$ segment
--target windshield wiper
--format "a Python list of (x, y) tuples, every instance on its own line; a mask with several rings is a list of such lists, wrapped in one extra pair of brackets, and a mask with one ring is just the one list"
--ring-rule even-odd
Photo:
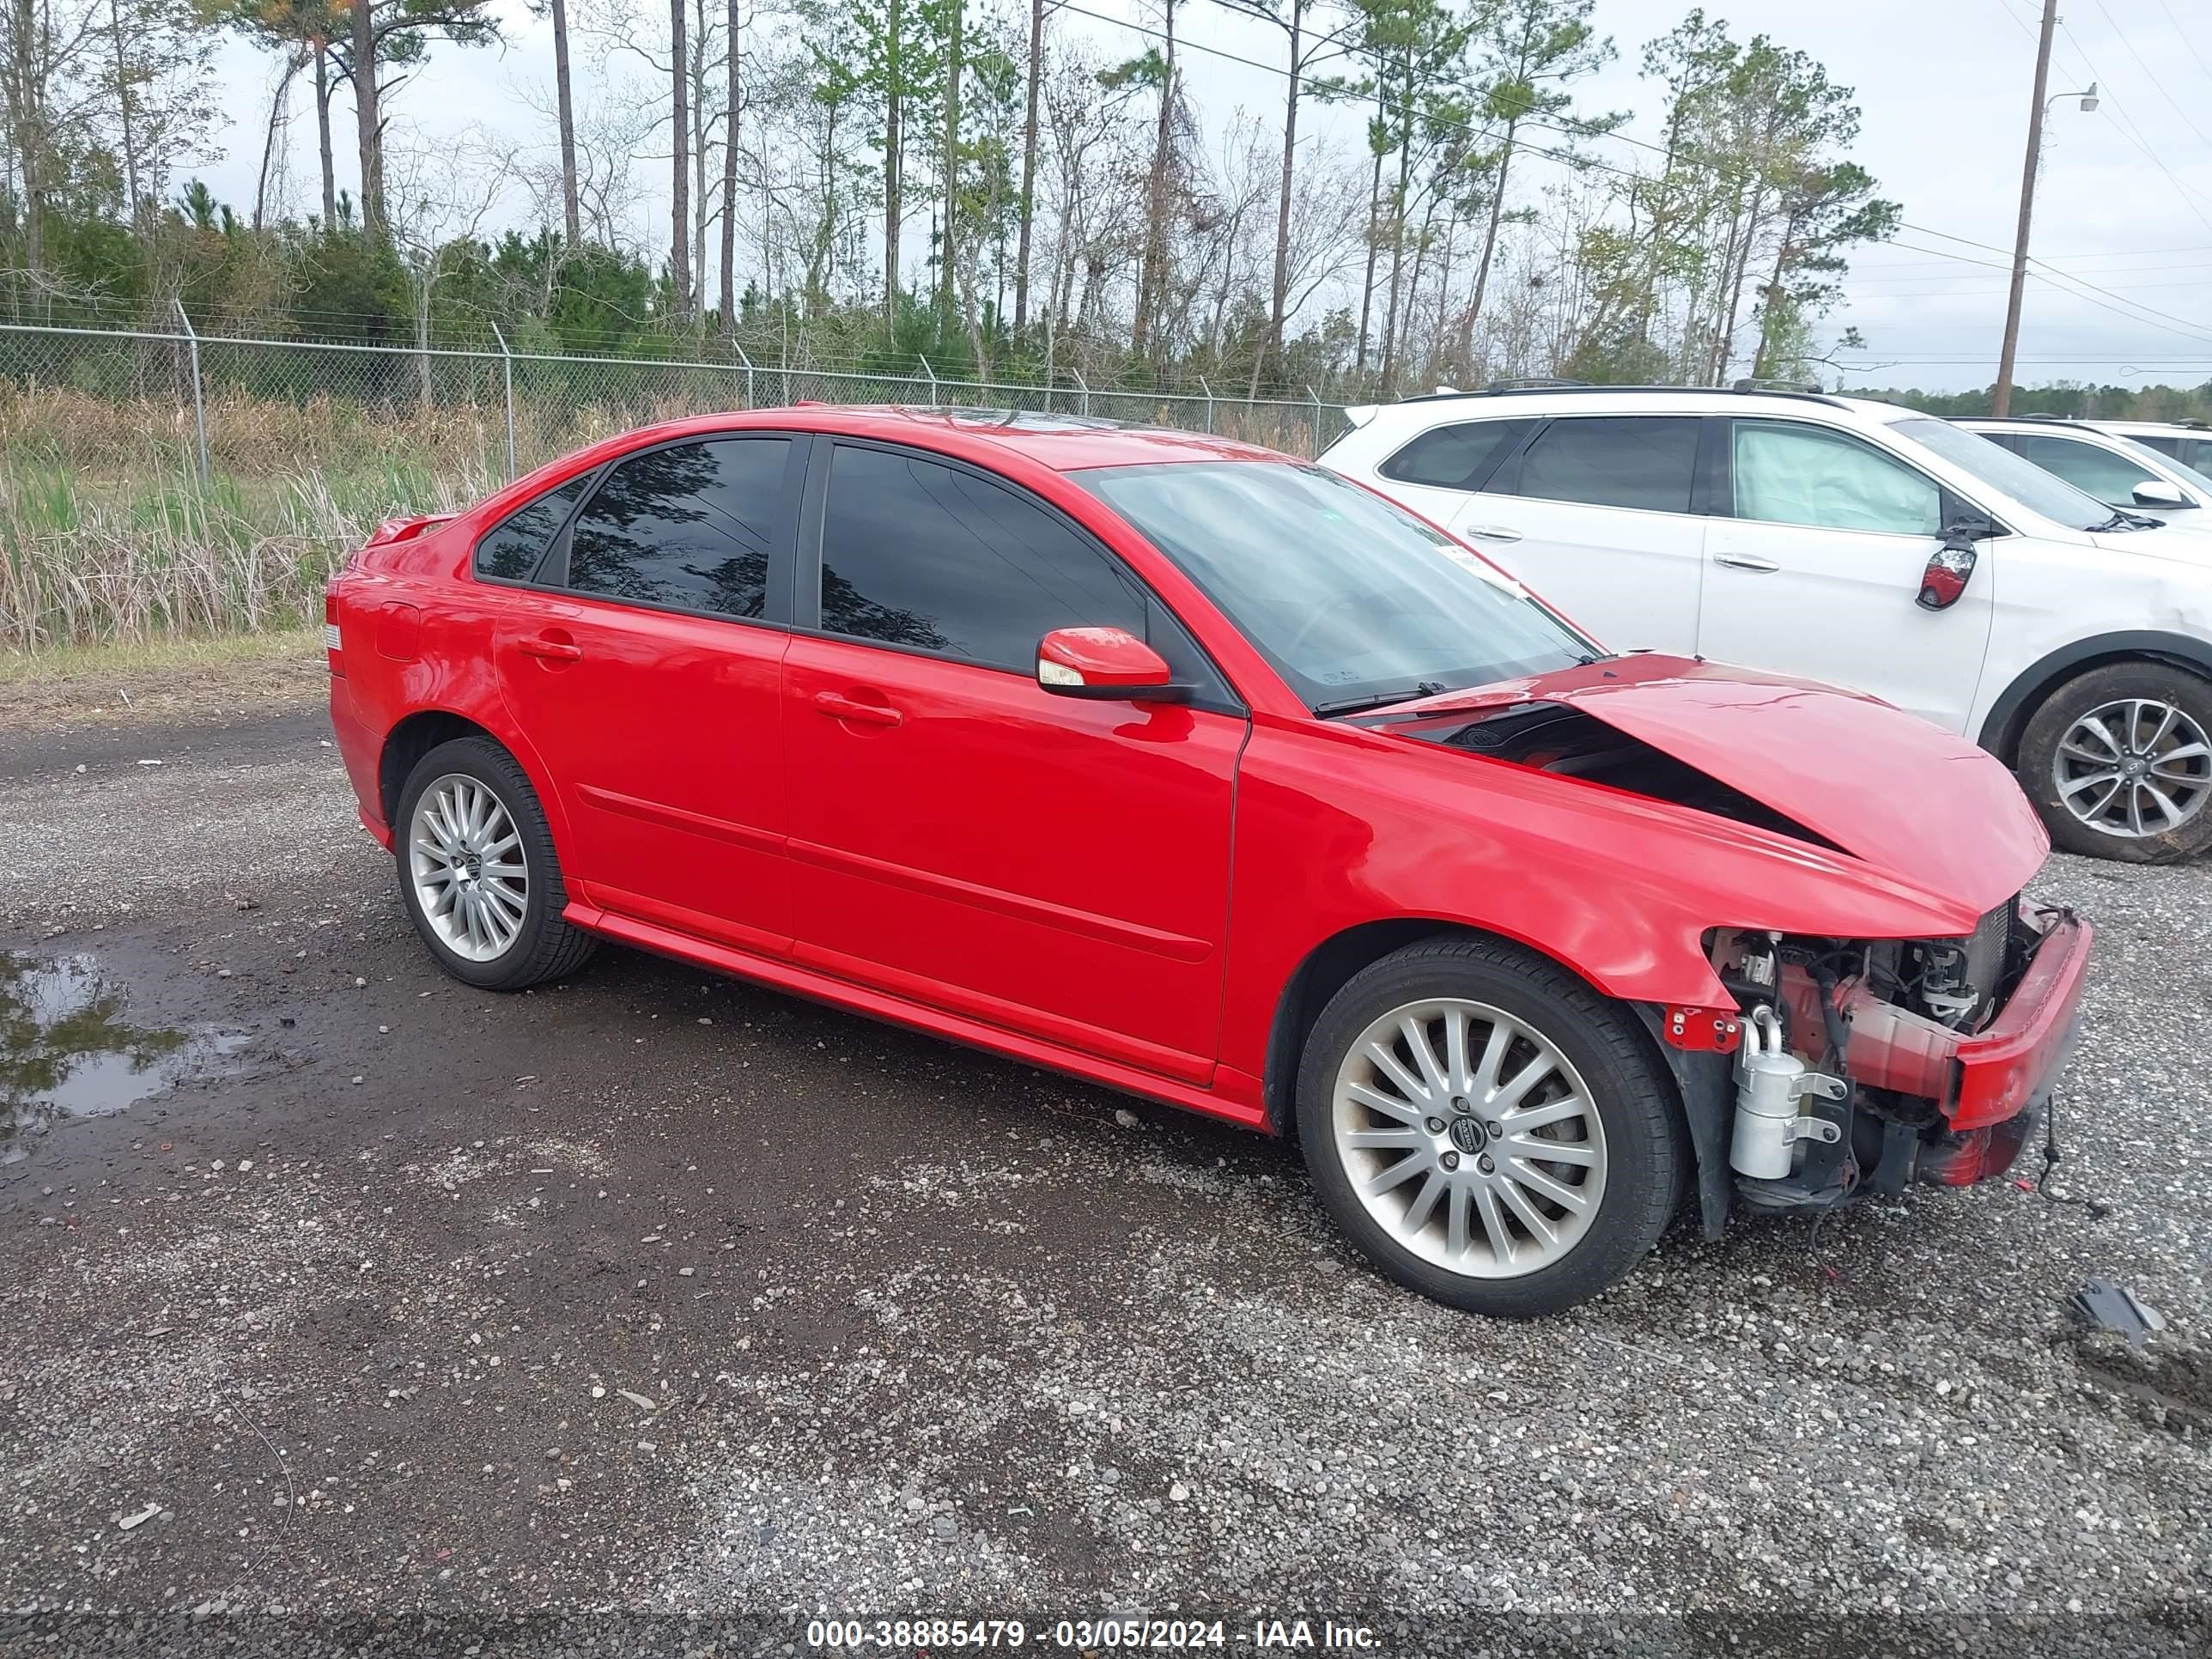
[(2116, 509), (2111, 518), (2100, 523), (2084, 527), (2090, 533), (2101, 533), (2159, 527), (2159, 520)]
[(1313, 706), (1313, 713), (1317, 717), (1361, 713), (1419, 698), (1439, 695), (1450, 689), (1439, 682), (1423, 681), (1411, 688), (1321, 703)]

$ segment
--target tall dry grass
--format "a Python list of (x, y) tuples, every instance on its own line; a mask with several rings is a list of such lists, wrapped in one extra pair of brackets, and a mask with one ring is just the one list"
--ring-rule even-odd
[[(497, 488), (507, 474), (507, 420), (500, 401), (319, 393), (306, 398), (258, 397), (235, 388), (213, 387), (206, 407), (210, 482), (201, 483), (189, 379), (182, 386), (143, 383), (143, 395), (117, 395), (54, 383), (0, 380), (0, 651), (32, 652), (112, 641), (136, 643), (299, 626), (319, 617), (322, 585), (379, 521), (398, 514), (457, 510)], [(518, 467), (526, 471), (601, 437), (653, 422), (731, 407), (726, 377), (688, 382), (675, 378), (594, 398), (568, 387), (518, 388), (515, 439)], [(1297, 453), (1312, 453), (1315, 431), (1303, 410), (1220, 404), (1216, 430)], [(1121, 392), (1100, 400), (1099, 413), (1169, 425), (1191, 418), (1191, 408)], [(839, 385), (792, 386), (797, 394), (854, 395)]]
[(116, 640), (135, 643), (299, 626), (319, 617), (322, 585), (380, 520), (404, 514), (454, 510), (485, 495), (505, 478), (504, 429), (489, 430), (477, 410), (376, 409), (324, 397), (304, 404), (228, 395), (209, 407), (211, 477), (201, 483), (191, 412), (160, 399), (116, 400), (51, 386), (0, 387), (0, 649), (27, 653)]

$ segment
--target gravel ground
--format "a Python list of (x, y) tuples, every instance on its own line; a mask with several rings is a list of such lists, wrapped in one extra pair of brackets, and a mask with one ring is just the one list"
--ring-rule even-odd
[[(498, 1632), (508, 1651), (805, 1650), (807, 1616), (1021, 1618), (1041, 1646), (1058, 1618), (1222, 1619), (1226, 1645), (1264, 1650), (1265, 1619), (1368, 1626), (1372, 1652), (2206, 1652), (2212, 1595), (2212, 867), (2145, 871), (2057, 860), (2036, 890), (2097, 921), (2102, 954), (2061, 1116), (2063, 1205), (2006, 1182), (1859, 1206), (1827, 1224), (1741, 1223), (1717, 1247), (1680, 1228), (1629, 1282), (1570, 1316), (1518, 1326), (1469, 1320), (1395, 1291), (1347, 1252), (1318, 1211), (1291, 1147), (650, 958), (609, 949), (571, 985), (501, 1000), (444, 981), (414, 943), (314, 717), (287, 714), (228, 727), (0, 738), (0, 947), (100, 975), (134, 1024), (198, 1034), (164, 1063), (173, 1085), (115, 1114), (23, 1127), (0, 1164), (0, 1600), (57, 1651), (113, 1641), (120, 1611), (153, 1643), (285, 1652), (467, 1646)], [(2086, 1330), (2064, 1302), (2092, 1274), (2124, 1282), (2170, 1322), (2145, 1349)]]

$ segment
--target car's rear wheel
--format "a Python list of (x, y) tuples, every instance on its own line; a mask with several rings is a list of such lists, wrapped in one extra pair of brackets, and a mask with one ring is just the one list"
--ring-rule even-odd
[(2016, 773), (2057, 846), (2070, 852), (2130, 862), (2159, 863), (2185, 858), (2212, 848), (2212, 680), (2157, 662), (2109, 665), (2082, 674), (2054, 690), (2033, 714), (2022, 734)]
[(465, 738), (442, 744), (419, 761), (401, 789), (394, 844), (403, 900), (417, 930), (441, 967), (458, 979), (481, 988), (516, 991), (572, 971), (591, 955), (598, 940), (562, 920), (567, 897), (549, 825), (527, 777), (507, 751), (489, 738)]
[(1310, 1032), (1301, 1066), (1297, 1106), (1302, 1148), (1321, 1198), (1356, 1246), (1392, 1279), (1437, 1300), (1479, 1314), (1526, 1317), (1578, 1304), (1621, 1278), (1653, 1247), (1678, 1206), (1687, 1168), (1677, 1093), (1648, 1036), (1633, 1018), (1553, 964), (1504, 945), (1447, 938), (1408, 946), (1362, 970), (1332, 999)]

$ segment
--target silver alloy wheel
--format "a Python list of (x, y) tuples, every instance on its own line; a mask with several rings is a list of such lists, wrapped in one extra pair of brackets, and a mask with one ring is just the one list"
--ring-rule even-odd
[(407, 832), (410, 879), (422, 915), (442, 944), (456, 954), (476, 963), (494, 961), (514, 945), (528, 911), (530, 873), (518, 828), (507, 806), (482, 780), (452, 772), (432, 780), (418, 798)]
[(1449, 1272), (1486, 1279), (1520, 1278), (1559, 1261), (1582, 1240), (1602, 1204), (1608, 1164), (1603, 1128), (1585, 1085), (1565, 1055), (1541, 1032), (1500, 1008), (1463, 999), (1431, 999), (1403, 1005), (1374, 1020), (1352, 1046), (1334, 1082), (1332, 1119), (1337, 1155), (1363, 1207), (1401, 1247)]
[(2212, 747), (2203, 727), (2186, 712), (2155, 698), (2127, 698), (2103, 704), (2074, 721), (2057, 744), (2051, 767), (2058, 798), (2076, 819), (2100, 833), (2128, 840), (2159, 835), (2178, 829), (2203, 810), (2212, 793)]

